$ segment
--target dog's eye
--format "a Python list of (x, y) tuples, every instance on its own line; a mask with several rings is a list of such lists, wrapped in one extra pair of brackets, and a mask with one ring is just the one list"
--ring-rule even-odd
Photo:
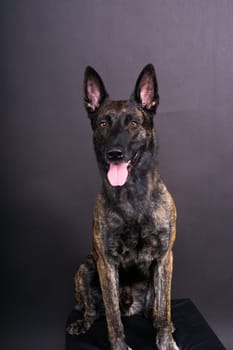
[(106, 128), (107, 126), (107, 122), (103, 120), (104, 121), (100, 121), (99, 126), (101, 128)]
[(133, 120), (129, 122), (129, 127), (132, 128), (136, 128), (138, 126), (138, 122)]

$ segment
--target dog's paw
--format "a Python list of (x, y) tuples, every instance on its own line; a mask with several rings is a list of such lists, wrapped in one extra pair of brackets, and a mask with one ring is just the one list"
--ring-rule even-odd
[[(126, 345), (122, 345), (124, 346), (118, 347), (117, 346), (116, 350), (134, 350), (132, 348)], [(115, 350), (115, 348), (113, 349)]]
[(71, 335), (77, 335), (86, 333), (89, 328), (91, 327), (91, 323), (85, 320), (77, 320), (69, 325), (66, 329), (67, 333)]
[(113, 343), (112, 344), (112, 350), (134, 350), (128, 346), (123, 339), (119, 339)]
[(179, 350), (179, 348), (175, 342), (171, 333), (171, 332), (164, 330), (160, 330), (157, 335), (156, 339), (156, 343), (158, 350)]
[(133, 349), (125, 344), (123, 344), (119, 346), (112, 348), (115, 350), (133, 350)]

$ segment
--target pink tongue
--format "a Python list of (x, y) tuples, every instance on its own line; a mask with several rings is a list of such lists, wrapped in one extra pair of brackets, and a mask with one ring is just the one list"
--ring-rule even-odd
[(127, 163), (125, 163), (115, 164), (111, 163), (108, 172), (107, 177), (109, 181), (112, 186), (122, 186), (124, 185), (126, 181), (128, 176)]

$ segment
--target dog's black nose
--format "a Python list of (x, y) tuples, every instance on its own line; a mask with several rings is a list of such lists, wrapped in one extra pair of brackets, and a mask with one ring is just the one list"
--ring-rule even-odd
[(107, 152), (107, 156), (109, 161), (117, 161), (122, 160), (124, 156), (122, 150), (118, 148), (114, 148), (112, 149)]

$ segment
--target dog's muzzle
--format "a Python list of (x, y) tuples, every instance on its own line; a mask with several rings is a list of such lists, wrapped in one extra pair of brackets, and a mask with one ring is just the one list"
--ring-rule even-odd
[(137, 158), (137, 154), (130, 160), (126, 161), (124, 160), (125, 156), (120, 148), (112, 148), (114, 149), (110, 149), (107, 153), (107, 158), (109, 162), (109, 166), (108, 170), (107, 175), (108, 180), (112, 187), (113, 186), (123, 186), (127, 181), (128, 176), (132, 168), (132, 167), (135, 163)]

